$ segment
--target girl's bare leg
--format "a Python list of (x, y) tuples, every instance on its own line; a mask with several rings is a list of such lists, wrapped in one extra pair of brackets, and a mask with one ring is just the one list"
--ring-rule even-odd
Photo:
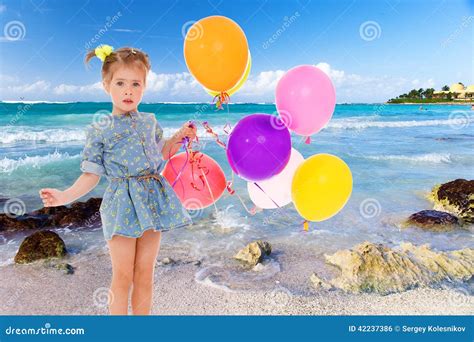
[(111, 257), (113, 273), (110, 290), (109, 311), (111, 315), (128, 315), (128, 302), (129, 292), (133, 281), (136, 247), (137, 239), (114, 235), (110, 241), (107, 241)]
[(161, 239), (161, 232), (156, 232), (150, 229), (144, 232), (144, 233), (141, 237), (137, 239), (136, 252), (134, 268), (132, 302), (132, 306), (133, 314), (138, 315), (146, 315), (150, 314), (153, 295), (154, 271), (156, 261), (159, 251)]

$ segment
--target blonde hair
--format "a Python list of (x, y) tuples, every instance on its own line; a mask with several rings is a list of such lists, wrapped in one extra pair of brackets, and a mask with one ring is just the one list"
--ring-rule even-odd
[[(112, 51), (112, 53), (106, 57), (102, 65), (102, 79), (106, 82), (110, 82), (112, 78), (114, 70), (114, 66), (120, 66), (118, 65), (129, 66), (136, 66), (140, 67), (144, 69), (146, 75), (151, 68), (150, 60), (148, 55), (142, 51), (138, 49), (129, 47), (123, 47), (116, 50)], [(95, 51), (91, 50), (86, 54), (85, 61), (86, 64), (89, 63), (92, 58), (96, 57)]]

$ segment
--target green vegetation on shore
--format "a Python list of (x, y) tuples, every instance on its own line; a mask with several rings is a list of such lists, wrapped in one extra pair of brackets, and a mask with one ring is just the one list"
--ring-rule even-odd
[(409, 92), (398, 96), (387, 101), (387, 103), (421, 103), (419, 104), (428, 103), (471, 103), (474, 98), (474, 93), (472, 85), (466, 88), (462, 82), (459, 82), (454, 84), (450, 87), (446, 85), (442, 87), (441, 91), (437, 91), (433, 88), (421, 89), (413, 89)]
[[(419, 89), (413, 89), (409, 92), (398, 96), (389, 100), (388, 99), (388, 103), (432, 103), (445, 102), (449, 102), (453, 101), (453, 97), (449, 92), (445, 98), (439, 98), (433, 97), (435, 90), (434, 88), (429, 88), (425, 89), (421, 88)], [(442, 88), (442, 90), (449, 90), (449, 88), (447, 85)]]
[(435, 98), (428, 99), (422, 98), (424, 99), (416, 98), (394, 98), (396, 99), (391, 99), (387, 102), (390, 103), (394, 104), (401, 103), (439, 103), (454, 102), (451, 98), (451, 100)]

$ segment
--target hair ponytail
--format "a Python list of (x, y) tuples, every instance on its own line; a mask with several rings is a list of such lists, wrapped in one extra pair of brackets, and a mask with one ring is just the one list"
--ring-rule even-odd
[[(137, 66), (143, 68), (146, 75), (151, 69), (151, 64), (148, 55), (142, 51), (138, 49), (129, 47), (124, 47), (113, 51), (107, 56), (106, 56), (102, 65), (102, 79), (105, 81), (111, 81), (114, 69), (113, 67), (119, 65), (119, 64), (127, 66)], [(96, 57), (95, 49), (90, 51), (88, 51), (85, 57), (85, 64), (88, 64), (92, 58)]]

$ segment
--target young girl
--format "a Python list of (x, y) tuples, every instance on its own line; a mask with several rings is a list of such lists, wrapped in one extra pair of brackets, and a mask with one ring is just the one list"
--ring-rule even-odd
[(133, 287), (131, 298), (133, 314), (149, 314), (151, 309), (155, 263), (159, 249), (162, 231), (185, 226), (192, 223), (190, 216), (180, 202), (169, 183), (160, 174), (168, 157), (176, 153), (180, 147), (179, 143), (185, 136), (192, 140), (196, 137), (196, 128), (191, 124), (187, 123), (168, 140), (163, 140), (163, 131), (153, 114), (137, 111), (146, 87), (146, 77), (150, 67), (148, 55), (137, 49), (125, 47), (115, 51), (109, 46), (102, 46), (87, 54), (86, 63), (96, 56), (102, 60), (102, 77), (104, 90), (111, 96), (113, 107), (112, 114), (88, 127), (81, 165), (82, 174), (71, 187), (63, 191), (49, 188), (41, 189), (40, 195), (46, 208), (68, 204), (87, 194), (98, 184), (101, 175), (107, 176), (108, 184), (100, 208), (104, 236), (107, 241), (111, 258), (113, 272), (109, 300), (109, 310), (111, 314), (127, 315), (129, 291)]

